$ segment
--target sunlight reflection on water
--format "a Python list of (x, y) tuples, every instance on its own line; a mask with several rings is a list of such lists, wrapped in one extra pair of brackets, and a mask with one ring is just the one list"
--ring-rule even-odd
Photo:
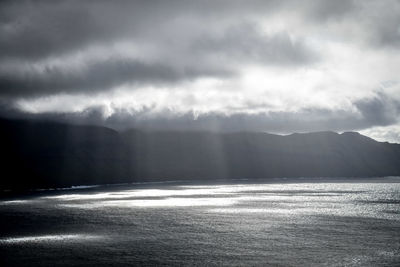
[(115, 200), (97, 201), (92, 203), (76, 204), (61, 204), (65, 207), (80, 208), (92, 209), (93, 208), (112, 207), (130, 208), (131, 207), (184, 207), (207, 206), (223, 206), (232, 205), (235, 203), (235, 199), (225, 198), (221, 199), (215, 198), (202, 198), (198, 199), (194, 198), (164, 198), (166, 199), (144, 200), (141, 199), (137, 200)]
[(0, 239), (0, 244), (4, 243), (5, 244), (31, 243), (49, 242), (70, 241), (86, 241), (91, 240), (98, 239), (101, 237), (99, 236), (94, 235), (78, 234), (61, 234), (59, 235), (48, 235), (36, 236), (14, 237), (4, 238)]
[[(107, 192), (89, 193), (70, 193), (44, 197), (40, 199), (54, 201), (59, 207), (87, 209), (100, 209), (106, 207), (129, 208), (152, 207), (156, 208), (165, 207), (210, 207), (209, 212), (234, 213), (260, 213), (264, 212), (271, 213), (292, 214), (296, 213), (305, 215), (320, 214), (343, 216), (364, 216), (378, 218), (397, 219), (399, 214), (390, 211), (396, 208), (396, 203), (384, 202), (372, 205), (371, 201), (386, 200), (392, 198), (393, 189), (399, 190), (399, 183), (391, 184), (390, 188), (384, 183), (359, 183), (355, 184), (343, 183), (289, 183), (287, 184), (244, 184), (222, 185), (192, 185), (170, 186), (159, 189), (131, 189)], [(223, 206), (226, 208), (212, 208), (217, 206)], [(388, 209), (390, 212), (381, 212)]]

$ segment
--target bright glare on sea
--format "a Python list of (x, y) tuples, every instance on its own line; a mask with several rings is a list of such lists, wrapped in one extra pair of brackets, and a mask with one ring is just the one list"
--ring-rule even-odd
[(102, 265), (113, 266), (141, 265), (208, 266), (353, 266), (400, 266), (400, 177), (362, 180), (307, 180), (241, 181), (215, 184), (175, 183), (95, 187), (88, 189), (39, 192), (28, 197), (0, 201), (0, 266), (51, 266)]

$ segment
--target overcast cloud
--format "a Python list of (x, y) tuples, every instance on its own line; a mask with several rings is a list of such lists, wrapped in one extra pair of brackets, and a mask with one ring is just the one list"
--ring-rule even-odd
[(347, 0), (333, 1), (311, 0), (246, 0), (212, 0), (190, 1), (177, 0), (133, 1), (0, 1), (0, 112), (3, 117), (45, 118), (78, 123), (99, 124), (121, 129), (130, 127), (177, 130), (265, 131), (275, 133), (286, 133), (328, 130), (341, 131), (359, 131), (381, 141), (400, 142), (400, 76), (400, 1)]

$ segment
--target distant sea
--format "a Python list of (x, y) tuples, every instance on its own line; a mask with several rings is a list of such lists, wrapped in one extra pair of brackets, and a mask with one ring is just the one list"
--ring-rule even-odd
[(66, 190), (41, 191), (22, 197), (0, 200), (0, 266), (125, 266), (129, 265), (220, 266), (400, 266), (400, 177), (368, 179), (287, 179), (219, 182), (179, 182), (74, 188)]

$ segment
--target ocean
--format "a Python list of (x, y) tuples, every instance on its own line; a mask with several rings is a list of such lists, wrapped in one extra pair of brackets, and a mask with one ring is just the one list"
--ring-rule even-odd
[(400, 177), (368, 179), (291, 179), (203, 182), (178, 182), (89, 187), (35, 192), (26, 196), (0, 200), (0, 266), (7, 266), (159, 266), (366, 266), (400, 266)]

